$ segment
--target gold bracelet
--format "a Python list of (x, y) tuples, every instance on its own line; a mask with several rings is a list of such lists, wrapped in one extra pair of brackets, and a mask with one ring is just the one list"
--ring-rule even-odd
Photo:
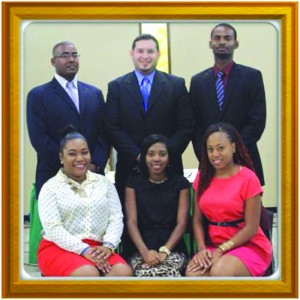
[(224, 244), (219, 245), (218, 248), (224, 253), (225, 253), (231, 249), (234, 244), (233, 241), (229, 240), (228, 241), (223, 243)]

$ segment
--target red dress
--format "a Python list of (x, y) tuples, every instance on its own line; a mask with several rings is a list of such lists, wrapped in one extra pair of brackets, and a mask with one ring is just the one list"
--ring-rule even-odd
[[(255, 173), (246, 167), (242, 167), (240, 171), (228, 178), (213, 178), (209, 186), (198, 200), (200, 210), (210, 222), (229, 222), (244, 218), (244, 211), (245, 201), (263, 192), (259, 181)], [(272, 247), (270, 242), (263, 232), (259, 226), (257, 234), (250, 239), (247, 243), (226, 253), (239, 258), (248, 269), (252, 276), (262, 276), (270, 265), (272, 257)], [(243, 222), (236, 225), (239, 227), (232, 227), (216, 226), (209, 224), (208, 233), (212, 248), (214, 248), (231, 238), (246, 224)], [(200, 172), (199, 172), (193, 184), (193, 188), (197, 191), (199, 182)]]

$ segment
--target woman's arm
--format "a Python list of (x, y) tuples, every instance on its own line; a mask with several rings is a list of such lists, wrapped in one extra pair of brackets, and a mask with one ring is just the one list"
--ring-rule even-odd
[[(171, 251), (176, 246), (179, 241), (183, 236), (184, 232), (185, 233), (188, 222), (189, 204), (189, 190), (188, 188), (186, 189), (182, 189), (179, 194), (179, 199), (177, 217), (177, 224), (165, 245), (161, 245), (161, 246), (165, 246)], [(166, 259), (168, 255), (164, 252), (160, 252), (159, 254), (160, 260), (161, 262), (165, 260)]]
[(55, 191), (56, 186), (46, 183), (42, 188), (39, 196), (38, 205), (39, 216), (45, 233), (45, 237), (49, 240), (53, 242), (60, 247), (68, 251), (73, 252), (80, 255), (84, 249), (86, 249), (89, 245), (81, 241), (81, 239), (73, 235), (64, 227), (60, 209), (58, 204), (61, 200)]
[(195, 191), (194, 194), (194, 202), (193, 221), (193, 227), (194, 237), (196, 241), (198, 251), (199, 251), (206, 248), (205, 241), (204, 222), (204, 218), (200, 210), (198, 202), (198, 192)]
[(108, 199), (108, 206), (107, 208), (109, 212), (108, 220), (108, 224), (103, 237), (103, 243), (104, 245), (108, 244), (109, 245), (113, 248), (117, 248), (117, 247), (121, 240), (121, 236), (123, 231), (124, 226), (123, 221), (123, 215), (121, 205), (118, 194), (115, 187), (113, 183), (109, 182), (108, 185), (107, 195)]
[(235, 234), (232, 238), (221, 245), (216, 250), (212, 255), (211, 263), (212, 264), (228, 251), (232, 249), (240, 246), (244, 244), (250, 240), (257, 232), (259, 227), (261, 207), (261, 195), (257, 195), (245, 201), (245, 217), (244, 215), (245, 222), (245, 226)]
[(170, 251), (176, 246), (179, 241), (183, 236), (184, 232), (185, 233), (188, 222), (189, 204), (189, 190), (188, 188), (180, 191), (179, 196), (179, 200), (177, 216), (177, 224), (165, 245)]
[(136, 247), (146, 263), (153, 265), (159, 263), (158, 255), (156, 251), (147, 248), (141, 236), (140, 232), (138, 228), (137, 219), (137, 214), (136, 199), (135, 190), (127, 187), (125, 190), (125, 203), (127, 222), (128, 232), (130, 236)]
[(259, 227), (261, 208), (261, 195), (257, 195), (249, 199), (245, 200), (245, 213), (244, 217), (245, 221), (245, 226), (234, 235), (230, 240), (233, 244), (231, 248), (235, 248), (244, 244), (250, 240), (257, 232)]
[(194, 196), (194, 200), (193, 223), (193, 229), (198, 251), (191, 260), (188, 265), (188, 271), (192, 271), (197, 272), (202, 270), (203, 274), (211, 265), (211, 261), (212, 255), (210, 251), (206, 249), (205, 238), (204, 221), (204, 217), (200, 210), (198, 203), (198, 194), (195, 190)]

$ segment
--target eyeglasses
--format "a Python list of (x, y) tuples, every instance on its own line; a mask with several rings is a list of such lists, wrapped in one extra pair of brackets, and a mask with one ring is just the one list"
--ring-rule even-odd
[(56, 58), (69, 59), (72, 57), (74, 59), (76, 59), (81, 56), (77, 53), (64, 53), (58, 56), (54, 56), (53, 58)]

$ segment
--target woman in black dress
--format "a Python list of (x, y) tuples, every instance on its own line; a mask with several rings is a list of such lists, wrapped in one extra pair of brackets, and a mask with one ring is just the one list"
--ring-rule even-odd
[(188, 222), (189, 200), (189, 182), (185, 177), (176, 175), (171, 171), (172, 161), (172, 152), (167, 138), (158, 134), (154, 134), (147, 137), (144, 141), (142, 148), (140, 160), (140, 175), (130, 177), (126, 186), (126, 195), (125, 199), (128, 231), (135, 247), (129, 260), (129, 263), (134, 271), (134, 275), (139, 277), (146, 276), (158, 276), (162, 277), (171, 276), (181, 276), (184, 272), (186, 265), (186, 248), (183, 238)]

